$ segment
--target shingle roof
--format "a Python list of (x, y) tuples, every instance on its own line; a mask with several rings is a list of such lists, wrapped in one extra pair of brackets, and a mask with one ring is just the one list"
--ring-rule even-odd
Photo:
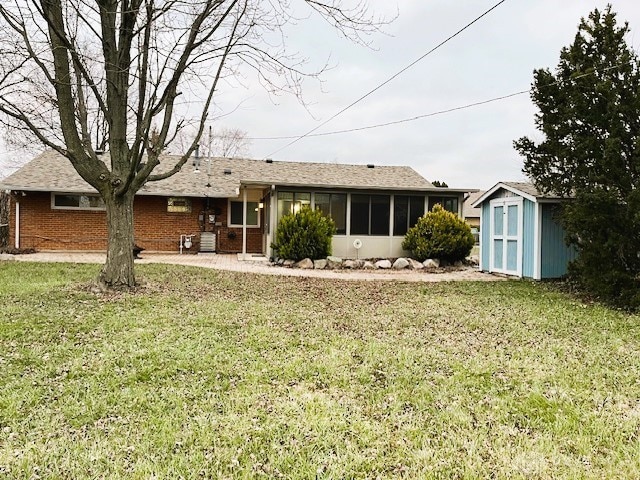
[[(408, 166), (377, 166), (370, 168), (366, 165), (274, 161), (270, 163), (261, 160), (218, 158), (211, 159), (211, 165), (204, 157), (200, 162), (199, 173), (190, 162), (185, 164), (180, 172), (165, 180), (147, 183), (139, 193), (143, 195), (172, 195), (206, 197), (232, 197), (237, 195), (237, 189), (243, 184), (288, 186), (327, 187), (362, 189), (411, 190), (423, 191), (436, 190), (432, 184)], [(2, 188), (14, 190), (73, 192), (88, 192), (95, 191), (78, 174), (66, 158), (53, 151), (48, 151), (36, 157), (19, 170), (1, 181)], [(178, 157), (164, 156), (158, 170), (171, 167)], [(225, 170), (232, 172), (225, 174)]]
[(557, 195), (541, 193), (532, 183), (526, 182), (501, 182), (502, 184), (510, 187), (532, 196), (538, 199), (559, 199), (564, 198)]
[(479, 218), (481, 215), (481, 208), (472, 206), (475, 201), (481, 197), (484, 193), (484, 191), (478, 191), (470, 193), (463, 203), (463, 218)]
[(543, 200), (548, 201), (562, 200), (566, 198), (557, 195), (541, 193), (532, 183), (526, 182), (499, 182), (490, 189), (483, 193), (469, 205), (479, 207), (482, 202), (491, 198), (495, 192), (501, 189), (505, 189), (513, 191), (533, 201)]

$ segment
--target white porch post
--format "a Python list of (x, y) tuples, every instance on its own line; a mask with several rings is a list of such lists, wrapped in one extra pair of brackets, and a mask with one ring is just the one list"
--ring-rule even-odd
[(15, 248), (18, 249), (20, 248), (20, 202), (16, 200), (15, 221)]
[(390, 195), (389, 223), (389, 256), (393, 256), (393, 242), (394, 236), (393, 238), (394, 228), (394, 219), (395, 199), (395, 195)]
[(277, 210), (277, 193), (275, 185), (271, 185), (270, 204), (270, 208), (269, 212), (270, 216), (269, 222), (269, 226), (270, 232), (269, 241), (267, 247), (267, 252), (269, 257), (274, 256), (274, 251), (272, 250), (271, 243), (274, 242), (277, 229), (278, 225)]
[(243, 205), (242, 228), (242, 232), (243, 236), (242, 245), (242, 255), (243, 261), (246, 257), (247, 251), (247, 191), (245, 186), (243, 189)]

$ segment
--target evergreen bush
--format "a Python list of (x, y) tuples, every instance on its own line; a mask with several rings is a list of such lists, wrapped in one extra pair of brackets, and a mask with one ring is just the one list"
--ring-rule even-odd
[(313, 260), (324, 258), (331, 254), (331, 247), (332, 237), (336, 231), (335, 223), (332, 219), (324, 215), (319, 211), (305, 207), (294, 214), (288, 214), (282, 217), (278, 225), (275, 240), (272, 246), (276, 251), (278, 257), (298, 261), (308, 257)]
[(419, 261), (423, 261), (429, 258), (435, 258), (453, 262), (466, 258), (470, 253), (475, 242), (470, 227), (455, 214), (447, 211), (437, 203), (432, 210), (419, 219), (416, 225), (409, 229), (402, 244), (403, 249), (411, 251), (412, 257)]

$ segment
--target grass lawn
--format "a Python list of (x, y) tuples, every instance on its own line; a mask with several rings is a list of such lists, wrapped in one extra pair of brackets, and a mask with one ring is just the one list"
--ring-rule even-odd
[(5, 263), (0, 264), (0, 478), (231, 478), (289, 478), (293, 479), (430, 478), (640, 478), (640, 317), (581, 303), (544, 285), (524, 281), (426, 284), (391, 282), (357, 282), (248, 275), (172, 266), (138, 266), (144, 285), (137, 293), (108, 297), (92, 295), (86, 287), (100, 267), (88, 265)]

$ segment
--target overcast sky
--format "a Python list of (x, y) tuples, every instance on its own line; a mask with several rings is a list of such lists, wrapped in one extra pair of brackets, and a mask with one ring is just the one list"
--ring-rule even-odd
[[(631, 28), (629, 42), (637, 52), (640, 47), (640, 2), (636, 0), (591, 1), (579, 0), (508, 0), (494, 11), (384, 87), (322, 128), (317, 133), (354, 128), (404, 119), (474, 103), (524, 90), (530, 86), (534, 68), (556, 67), (561, 47), (571, 44), (580, 20), (596, 7), (602, 9), (611, 2), (620, 22), (629, 21)], [(375, 12), (392, 16), (398, 10), (399, 18), (384, 28), (386, 35), (372, 36), (373, 50), (362, 47), (340, 37), (326, 23), (310, 18), (287, 30), (289, 48), (300, 52), (310, 60), (309, 69), (322, 64), (328, 59), (333, 68), (324, 74), (322, 89), (314, 82), (304, 83), (308, 111), (295, 99), (287, 96), (271, 97), (248, 77), (244, 79), (245, 86), (224, 85), (217, 98), (216, 114), (229, 113), (217, 125), (245, 130), (249, 137), (264, 137), (300, 135), (315, 127), (425, 53), (496, 3), (497, 0), (456, 1), (446, 0), (369, 0)], [(289, 140), (252, 140), (249, 157), (280, 160), (411, 166), (429, 180), (445, 180), (450, 187), (487, 188), (501, 180), (523, 180), (522, 161), (512, 147), (513, 140), (525, 135), (539, 138), (533, 126), (534, 107), (527, 94), (496, 102), (397, 125), (343, 134), (304, 139), (278, 152)], [(5, 162), (14, 158), (0, 143), (0, 160)]]

